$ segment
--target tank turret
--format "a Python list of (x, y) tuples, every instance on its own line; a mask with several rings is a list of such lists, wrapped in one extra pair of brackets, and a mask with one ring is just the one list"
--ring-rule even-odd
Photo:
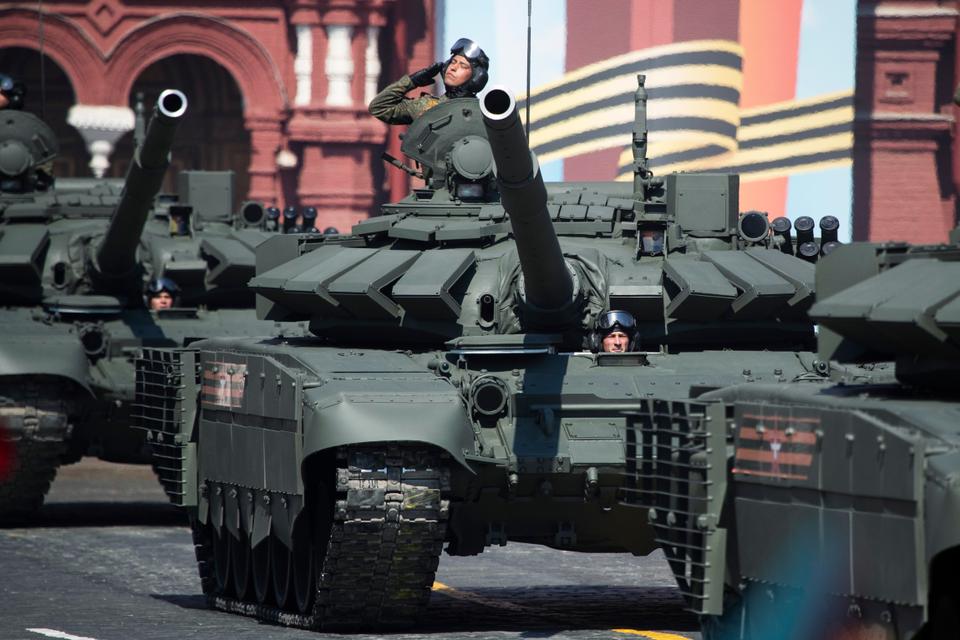
[(821, 297), (809, 313), (819, 323), (818, 352), (821, 362), (851, 365), (867, 362), (893, 362), (896, 379), (902, 384), (921, 389), (941, 390), (956, 396), (956, 381), (960, 375), (960, 245), (908, 245), (901, 243), (868, 244), (857, 243), (832, 250), (818, 263), (817, 278)]
[(175, 90), (165, 90), (159, 97), (142, 142), (136, 151), (125, 181), (121, 197), (95, 254), (94, 263), (98, 275), (106, 279), (120, 278), (130, 273), (136, 265), (136, 250), (149, 214), (169, 163), (169, 155), (177, 125), (187, 110), (187, 98), (182, 92)]
[[(739, 176), (728, 174), (691, 173), (654, 176), (647, 155), (646, 93), (641, 75), (634, 98), (636, 119), (632, 134), (635, 155), (633, 183), (544, 183), (527, 143), (510, 93), (494, 88), (482, 99), (452, 99), (433, 107), (411, 125), (400, 147), (414, 166), (389, 157), (387, 162), (425, 181), (403, 200), (383, 206), (382, 215), (357, 223), (350, 234), (273, 238), (260, 247), (257, 274), (250, 286), (262, 298), (257, 308), (264, 319), (309, 320), (314, 331), (330, 340), (353, 340), (359, 325), (372, 329), (367, 335), (384, 344), (440, 344), (448, 340), (535, 333), (552, 334), (565, 348), (579, 347), (601, 313), (612, 308), (632, 313), (646, 347), (681, 350), (753, 345), (780, 348), (814, 345), (813, 325), (804, 315), (814, 298), (813, 266), (821, 251), (812, 222), (800, 224), (793, 241), (785, 218), (772, 226), (765, 212), (739, 212)], [(832, 239), (837, 225), (830, 219), (824, 226)]]
[(59, 144), (52, 129), (34, 114), (17, 110), (5, 110), (0, 126), (0, 193), (9, 194), (27, 194), (46, 191), (52, 183), (51, 176), (44, 166), (55, 158), (59, 151)]

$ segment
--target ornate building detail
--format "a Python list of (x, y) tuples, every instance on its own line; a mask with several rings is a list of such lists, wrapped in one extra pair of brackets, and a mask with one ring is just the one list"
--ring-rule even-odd
[(92, 157), (89, 166), (96, 177), (102, 178), (110, 165), (108, 158), (113, 151), (115, 143), (121, 136), (134, 128), (135, 118), (133, 110), (128, 107), (105, 105), (87, 105), (77, 104), (70, 108), (68, 115), (68, 123), (77, 129), (83, 138)]
[[(117, 145), (130, 143), (122, 135), (134, 125), (130, 108), (133, 87), (152, 72), (151, 84), (171, 81), (171, 74), (184, 73), (184, 81), (194, 86), (194, 95), (189, 95), (194, 114), (203, 112), (204, 100), (211, 109), (229, 110), (238, 136), (215, 127), (216, 117), (194, 123), (195, 136), (207, 136), (173, 159), (174, 172), (179, 168), (234, 169), (246, 191), (237, 196), (279, 206), (317, 207), (318, 226), (345, 229), (376, 211), (377, 204), (407, 190), (410, 178), (400, 172), (384, 172), (380, 154), (385, 146), (397, 153), (398, 134), (367, 114), (366, 103), (377, 91), (381, 76), (388, 81), (429, 63), (434, 47), (435, 0), (280, 0), (268, 4), (229, 0), (211, 5), (172, 1), (159, 5), (112, 0), (79, 3), (74, 0), (47, 0), (42, 3), (45, 54), (49, 71), (56, 66), (63, 111), (84, 140), (73, 137), (71, 156), (60, 164), (74, 172), (87, 163), (96, 175), (111, 175), (122, 169), (122, 162), (109, 156)], [(38, 3), (0, 4), (0, 58), (24, 60), (24, 50), (38, 53)], [(200, 81), (189, 65), (198, 57), (216, 72)], [(221, 82), (235, 85), (238, 96), (225, 108)], [(391, 43), (388, 51), (379, 51), (378, 40)]]
[(375, 26), (367, 26), (367, 44), (365, 54), (365, 73), (364, 96), (364, 103), (367, 104), (373, 99), (378, 91), (378, 84), (381, 71), (381, 66), (378, 48), (379, 27)]
[(312, 96), (313, 48), (312, 25), (300, 24), (296, 26), (297, 49), (294, 64), (294, 70), (296, 77), (296, 91), (294, 105), (299, 106), (310, 105)]
[(950, 101), (959, 79), (955, 59), (960, 16), (957, 8), (935, 0), (869, 0), (858, 4), (854, 147), (854, 239), (942, 243), (957, 222), (958, 154), (955, 130), (956, 108)]
[(351, 83), (354, 71), (354, 66), (351, 49), (351, 42), (353, 31), (352, 25), (326, 25), (328, 48), (325, 63), (325, 72), (327, 77), (328, 87), (326, 102), (327, 106), (344, 106), (348, 107), (353, 105), (353, 99), (351, 95)]

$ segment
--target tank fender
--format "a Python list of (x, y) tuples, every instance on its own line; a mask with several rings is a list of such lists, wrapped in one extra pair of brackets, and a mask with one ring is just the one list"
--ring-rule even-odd
[(70, 380), (93, 396), (89, 381), (89, 361), (80, 342), (73, 336), (55, 336), (42, 338), (17, 336), (15, 341), (11, 339), (0, 340), (0, 375), (41, 375)]
[(460, 397), (454, 388), (442, 389), (433, 388), (428, 392), (402, 390), (390, 393), (381, 388), (365, 389), (352, 384), (350, 389), (344, 389), (332, 394), (322, 389), (307, 390), (304, 397), (303, 428), (304, 457), (326, 449), (350, 445), (386, 441), (420, 442), (438, 447), (446, 451), (463, 466), (469, 470), (465, 455), (474, 453), (474, 432)]

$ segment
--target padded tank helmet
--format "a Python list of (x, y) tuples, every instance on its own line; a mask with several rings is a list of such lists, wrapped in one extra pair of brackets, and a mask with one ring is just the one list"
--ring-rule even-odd
[(143, 298), (145, 306), (150, 307), (150, 299), (164, 291), (168, 292), (174, 298), (174, 306), (177, 306), (179, 300), (180, 288), (172, 279), (160, 276), (152, 278), (146, 285)]
[(462, 55), (471, 63), (472, 73), (470, 79), (462, 85), (455, 87), (445, 87), (446, 95), (451, 98), (474, 96), (484, 88), (488, 81), (489, 59), (476, 42), (467, 38), (459, 38), (450, 49), (450, 56), (443, 64), (441, 71), (441, 77), (445, 76), (447, 69), (456, 55)]
[(637, 344), (637, 332), (636, 321), (631, 313), (619, 310), (611, 310), (600, 315), (596, 320), (595, 327), (590, 339), (590, 347), (593, 352), (602, 351), (603, 341), (608, 335), (617, 331), (624, 333), (629, 339), (627, 351), (635, 351)]

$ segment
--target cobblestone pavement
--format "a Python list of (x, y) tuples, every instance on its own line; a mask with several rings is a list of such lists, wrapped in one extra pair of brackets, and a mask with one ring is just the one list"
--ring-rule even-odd
[[(42, 513), (30, 527), (0, 529), (0, 640), (39, 640), (46, 638), (101, 640), (211, 638), (285, 640), (336, 637), (259, 623), (255, 620), (208, 610), (199, 589), (189, 532), (178, 510), (168, 504), (148, 468), (88, 461), (62, 469)], [(653, 640), (696, 638), (694, 618), (685, 613), (664, 558), (658, 554), (647, 558), (562, 552), (524, 544), (510, 544), (467, 559), (442, 556), (430, 608), (423, 624), (412, 632), (390, 636), (399, 640), (445, 637), (472, 638), (649, 638)]]

